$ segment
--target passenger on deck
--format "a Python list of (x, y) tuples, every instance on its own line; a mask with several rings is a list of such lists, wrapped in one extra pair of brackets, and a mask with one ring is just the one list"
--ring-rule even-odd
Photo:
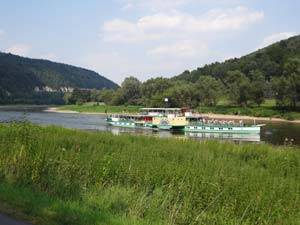
[(240, 122), (240, 126), (244, 126), (244, 124), (243, 120), (240, 120), (239, 124)]

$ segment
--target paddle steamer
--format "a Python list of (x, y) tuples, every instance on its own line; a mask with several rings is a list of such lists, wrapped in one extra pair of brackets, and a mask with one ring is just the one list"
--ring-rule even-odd
[(263, 125), (264, 124), (254, 125), (250, 125), (246, 126), (242, 120), (237, 123), (233, 121), (220, 120), (216, 120), (202, 117), (200, 114), (194, 114), (190, 111), (184, 108), (142, 108), (139, 114), (115, 114), (107, 116), (107, 122), (114, 126), (134, 128), (160, 129), (163, 130), (182, 130), (187, 132), (218, 133), (225, 133), (248, 134), (259, 134)]

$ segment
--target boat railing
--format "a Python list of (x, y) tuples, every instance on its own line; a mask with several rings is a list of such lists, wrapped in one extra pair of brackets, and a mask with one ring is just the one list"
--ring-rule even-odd
[(222, 127), (242, 127), (246, 125), (244, 123), (240, 123), (238, 124), (233, 121), (204, 121), (206, 122), (201, 121), (198, 121), (194, 122), (189, 122), (189, 125), (192, 126), (212, 126), (217, 127), (215, 126)]

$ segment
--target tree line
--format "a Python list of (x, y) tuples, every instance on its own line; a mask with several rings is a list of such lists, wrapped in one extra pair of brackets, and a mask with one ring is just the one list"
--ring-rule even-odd
[(139, 81), (136, 77), (126, 77), (119, 89), (109, 90), (85, 90), (75, 89), (72, 94), (66, 94), (64, 98), (67, 104), (80, 104), (91, 101), (99, 102), (103, 102), (109, 105), (138, 105), (150, 107), (163, 107), (164, 103), (163, 98), (169, 98), (168, 107), (187, 107), (194, 108), (200, 105), (210, 106), (214, 106), (221, 100), (227, 99), (230, 104), (243, 107), (254, 106), (260, 106), (266, 98), (275, 98), (278, 107), (283, 107), (296, 109), (300, 109), (300, 59), (291, 59), (285, 66), (284, 72), (281, 76), (269, 77), (260, 70), (251, 70), (247, 75), (240, 70), (227, 71), (222, 78), (216, 78), (210, 75), (201, 75), (197, 81), (193, 82), (186, 80), (169, 79), (160, 77), (150, 79), (144, 82)]
[(134, 77), (129, 77), (124, 80), (119, 88), (114, 90), (90, 91), (75, 90), (68, 101), (72, 103), (82, 103), (86, 101), (100, 101), (112, 105), (138, 105), (152, 107), (160, 107), (164, 106), (163, 98), (169, 98), (169, 107), (189, 107), (194, 108), (200, 105), (211, 106), (215, 106), (220, 101), (225, 99), (231, 105), (244, 107), (255, 106), (260, 106), (266, 98), (271, 98), (276, 99), (277, 107), (289, 109), (300, 109), (300, 36), (296, 36), (279, 42), (240, 58), (234, 58), (221, 63), (213, 63), (191, 71), (185, 71), (181, 74), (170, 79), (160, 77), (158, 78), (153, 78), (143, 82)]

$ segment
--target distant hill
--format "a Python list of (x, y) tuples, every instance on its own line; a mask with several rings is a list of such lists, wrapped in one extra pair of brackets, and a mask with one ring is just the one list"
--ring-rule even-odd
[(254, 70), (260, 70), (265, 75), (265, 79), (268, 80), (272, 77), (278, 77), (284, 75), (285, 67), (287, 61), (293, 59), (300, 58), (300, 35), (299, 35), (276, 43), (254, 52), (248, 55), (238, 58), (231, 59), (221, 63), (218, 62), (203, 66), (192, 71), (186, 71), (179, 75), (173, 78), (173, 80), (184, 80), (188, 81), (193, 82), (197, 81), (201, 76), (206, 75), (212, 76), (221, 80), (225, 78), (227, 72), (230, 71), (239, 70), (249, 77), (250, 72)]
[(90, 89), (113, 89), (118, 87), (117, 84), (93, 71), (65, 64), (53, 62), (47, 60), (26, 58), (11, 54), (3, 53), (0, 52), (0, 103), (19, 103), (42, 104), (55, 104), (62, 103), (62, 98), (63, 92), (69, 91), (75, 88)]

